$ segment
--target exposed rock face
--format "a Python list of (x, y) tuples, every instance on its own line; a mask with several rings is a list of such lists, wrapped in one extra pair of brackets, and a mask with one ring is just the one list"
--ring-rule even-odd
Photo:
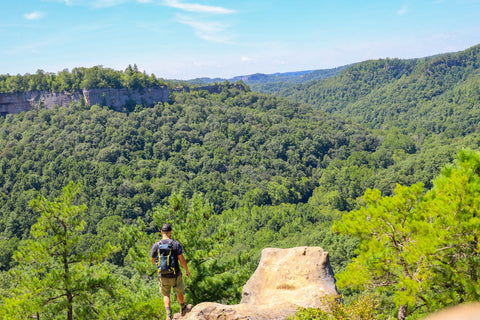
[[(77, 102), (83, 99), (87, 105), (99, 105), (108, 107), (118, 111), (123, 111), (125, 107), (133, 107), (138, 104), (152, 106), (158, 102), (167, 102), (169, 99), (169, 91), (167, 86), (159, 87), (143, 88), (134, 90), (130, 90), (126, 88), (116, 89), (109, 88), (103, 89), (85, 89), (74, 92), (64, 92), (34, 91), (22, 93), (10, 93), (0, 94), (0, 116), (12, 113), (18, 113), (40, 107), (50, 109), (54, 106), (66, 107), (72, 102)], [(216, 93), (221, 93), (224, 88), (236, 88), (245, 92), (245, 87), (240, 84), (220, 84), (218, 85), (211, 85), (192, 88), (186, 87), (181, 87), (173, 89), (173, 91), (199, 91), (204, 90), (211, 94)]]
[(468, 304), (460, 305), (448, 308), (434, 313), (423, 319), (425, 320), (480, 320), (480, 303), (470, 303)]
[(320, 297), (327, 294), (338, 294), (332, 269), (329, 262), (328, 253), (319, 247), (299, 247), (288, 249), (276, 249), (268, 248), (263, 250), (260, 262), (255, 272), (243, 288), (241, 304), (235, 305), (224, 305), (206, 302), (195, 306), (189, 314), (182, 318), (177, 314), (174, 319), (199, 320), (211, 320), (215, 319), (230, 320), (262, 320), (285, 319), (294, 314), (299, 307), (321, 307)]
[(79, 91), (74, 93), (62, 93), (43, 91), (29, 91), (31, 92), (19, 93), (12, 93), (0, 94), (0, 114), (19, 113), (23, 111), (27, 111), (39, 106), (41, 103), (46, 108), (50, 108), (55, 105), (62, 106), (67, 106), (72, 102), (81, 100), (82, 92)]
[(67, 106), (72, 102), (77, 102), (83, 99), (87, 105), (105, 105), (120, 112), (127, 105), (145, 104), (151, 106), (158, 102), (166, 102), (169, 98), (168, 89), (165, 85), (164, 87), (144, 88), (136, 90), (130, 90), (126, 88), (116, 89), (86, 89), (72, 93), (66, 92), (34, 91), (23, 93), (14, 93), (0, 94), (0, 115), (12, 113), (18, 113), (30, 110), (40, 106), (49, 109), (55, 105), (63, 107)]
[(105, 105), (118, 111), (122, 111), (122, 108), (128, 105), (145, 104), (148, 106), (152, 106), (158, 102), (167, 102), (169, 97), (167, 87), (153, 88), (146, 88), (135, 90), (130, 90), (126, 88), (116, 89), (95, 89), (83, 90), (83, 95), (87, 105)]

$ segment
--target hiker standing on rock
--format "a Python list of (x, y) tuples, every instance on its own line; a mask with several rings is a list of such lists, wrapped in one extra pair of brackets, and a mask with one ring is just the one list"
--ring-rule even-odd
[(172, 315), (170, 295), (172, 288), (174, 289), (181, 307), (181, 316), (185, 315), (191, 309), (192, 305), (186, 305), (184, 296), (185, 292), (185, 287), (180, 268), (180, 264), (189, 278), (190, 273), (185, 259), (183, 255), (183, 250), (179, 242), (171, 239), (172, 229), (172, 225), (168, 223), (161, 227), (162, 239), (153, 245), (150, 254), (152, 263), (156, 264), (158, 270), (160, 291), (163, 295), (164, 304), (167, 316), (167, 320), (173, 319)]

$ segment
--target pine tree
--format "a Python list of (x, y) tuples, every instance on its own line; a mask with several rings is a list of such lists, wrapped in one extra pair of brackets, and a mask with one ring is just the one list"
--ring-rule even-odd
[(360, 241), (356, 257), (344, 272), (337, 275), (339, 287), (351, 287), (364, 290), (385, 291), (393, 297), (393, 301), (398, 307), (397, 319), (402, 320), (414, 312), (431, 312), (449, 305), (478, 300), (480, 296), (480, 246), (478, 241), (480, 234), (480, 151), (464, 150), (459, 153), (455, 164), (445, 167), (441, 173), (434, 181), (432, 189), (424, 194), (422, 183), (407, 187), (398, 185), (393, 196), (383, 198), (379, 190), (366, 190), (365, 195), (366, 206), (350, 212), (343, 216), (342, 220), (334, 224), (334, 231), (358, 237)]
[(102, 312), (95, 304), (95, 296), (100, 290), (108, 292), (113, 288), (114, 280), (111, 274), (101, 262), (116, 249), (108, 244), (97, 252), (81, 252), (80, 247), (81, 242), (85, 236), (83, 232), (86, 224), (82, 216), (87, 206), (74, 204), (76, 195), (79, 191), (81, 185), (70, 182), (64, 189), (60, 197), (52, 202), (42, 197), (32, 200), (30, 205), (41, 214), (37, 222), (31, 229), (31, 239), (22, 241), (14, 257), (19, 266), (11, 270), (16, 276), (17, 283), (12, 296), (4, 298), (0, 316), (10, 319), (24, 319), (30, 317), (38, 319), (55, 319), (59, 317), (70, 320), (86, 318), (88, 313), (91, 319)]

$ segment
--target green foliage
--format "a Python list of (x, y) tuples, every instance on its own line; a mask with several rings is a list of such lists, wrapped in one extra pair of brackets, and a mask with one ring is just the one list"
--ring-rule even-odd
[(360, 238), (360, 244), (357, 250), (358, 255), (343, 273), (337, 275), (339, 287), (351, 287), (360, 289), (387, 288), (394, 291), (393, 299), (398, 306), (416, 306), (419, 302), (419, 297), (422, 292), (429, 289), (425, 280), (429, 276), (430, 270), (427, 257), (433, 253), (436, 243), (436, 239), (431, 237), (432, 233), (432, 225), (422, 220), (423, 216), (417, 208), (424, 188), (420, 183), (409, 187), (398, 185), (393, 196), (389, 197), (382, 197), (379, 190), (368, 190), (365, 194), (366, 207), (362, 207), (343, 216), (342, 221), (334, 223), (334, 231), (355, 236)]
[[(335, 265), (342, 269), (351, 255), (345, 253), (346, 246), (332, 235), (317, 237), (309, 232), (297, 239), (294, 234), (307, 229), (320, 233), (330, 226), (331, 218), (324, 217), (308, 204), (304, 206), (316, 184), (316, 171), (326, 154), (336, 159), (336, 151), (355, 137), (356, 141), (363, 141), (364, 130), (349, 122), (314, 112), (311, 108), (269, 96), (239, 91), (232, 87), (218, 94), (176, 93), (171, 104), (167, 103), (127, 114), (95, 106), (87, 108), (79, 104), (53, 110), (35, 110), (0, 118), (0, 142), (2, 146), (0, 165), (0, 209), (2, 213), (0, 223), (3, 249), (2, 268), (11, 269), (16, 263), (11, 256), (20, 241), (30, 238), (29, 230), (36, 222), (38, 215), (28, 204), (34, 198), (59, 196), (61, 188), (70, 181), (79, 181), (83, 187), (77, 191), (79, 201), (86, 204), (83, 233), (77, 244), (78, 252), (98, 251), (108, 243), (123, 249), (106, 257), (109, 268), (114, 268), (118, 283), (125, 283), (124, 291), (115, 286), (116, 298), (108, 308), (129, 300), (123, 295), (129, 293), (132, 297), (149, 290), (148, 281), (142, 282), (142, 289), (131, 287), (130, 280), (145, 277), (153, 284), (152, 267), (147, 254), (155, 240), (154, 208), (168, 207), (170, 195), (183, 193), (185, 202), (193, 201), (194, 194), (202, 194), (209, 208), (197, 207), (211, 216), (207, 229), (198, 233), (209, 237), (219, 231), (217, 226), (245, 221), (249, 222), (250, 209), (259, 213), (258, 224), (228, 237), (225, 250), (209, 250), (211, 258), (202, 263), (194, 248), (186, 254), (189, 261), (198, 261), (198, 267), (192, 266), (192, 281), (197, 287), (195, 301), (210, 300), (236, 303), (240, 301), (242, 287), (256, 267), (261, 249), (275, 243), (283, 247), (308, 243), (319, 245), (324, 237), (340, 248)], [(187, 240), (187, 245), (201, 240), (194, 231)], [(234, 216), (224, 221), (222, 213), (227, 210)], [(335, 131), (344, 129), (352, 134), (338, 136)], [(253, 245), (246, 235), (257, 236)], [(127, 308), (118, 315), (131, 312)], [(234, 217), (239, 211), (242, 219)], [(155, 298), (144, 294), (146, 300)], [(279, 206), (269, 207), (274, 201)], [(197, 276), (208, 275), (197, 281)], [(293, 202), (287, 206), (282, 201)], [(136, 303), (126, 303), (135, 308)], [(314, 227), (317, 222), (326, 223)]]
[[(78, 250), (78, 245), (84, 236), (82, 233), (86, 224), (82, 217), (86, 207), (74, 205), (74, 199), (78, 192), (80, 186), (70, 183), (59, 198), (52, 202), (42, 198), (31, 201), (31, 206), (42, 213), (37, 223), (31, 227), (32, 238), (21, 242), (14, 257), (19, 266), (11, 270), (16, 276), (14, 291), (16, 294), (3, 300), (3, 316), (10, 319), (23, 318), (27, 315), (46, 315), (48, 319), (59, 315), (68, 319), (79, 318), (87, 310), (95, 310), (99, 307), (92, 304), (92, 297), (101, 289), (110, 292), (113, 279), (105, 266), (101, 263), (106, 256), (116, 249), (107, 243), (100, 251), (82, 252)], [(104, 312), (99, 308), (99, 313)]]
[(314, 81), (280, 92), (279, 95), (298, 101), (309, 103), (318, 109), (350, 117), (373, 128), (383, 129), (392, 128), (406, 128), (410, 133), (418, 136), (442, 134), (450, 138), (458, 137), (468, 133), (478, 132), (478, 109), (473, 107), (479, 103), (479, 84), (478, 65), (480, 46), (478, 45), (464, 51), (421, 59), (402, 60), (398, 59), (387, 59), (367, 61), (352, 66), (343, 70), (338, 76), (318, 81)]
[(358, 241), (350, 237), (335, 234), (330, 230), (332, 222), (338, 216), (327, 211), (322, 211), (319, 207), (308, 204), (283, 204), (276, 206), (266, 206), (228, 210), (215, 217), (217, 224), (233, 223), (235, 227), (235, 236), (229, 239), (226, 254), (221, 260), (233, 261), (237, 260), (243, 267), (244, 274), (239, 276), (238, 282), (242, 287), (256, 268), (260, 257), (261, 250), (266, 247), (289, 248), (299, 246), (320, 246), (329, 252), (331, 265), (336, 273), (344, 269), (354, 255)]
[[(253, 91), (264, 93), (274, 93), (293, 86), (297, 84), (303, 83), (315, 80), (324, 79), (338, 75), (340, 71), (348, 67), (348, 66), (337, 67), (337, 68), (308, 71), (290, 72), (285, 73), (265, 74), (260, 73), (244, 76), (234, 77), (228, 81), (244, 83), (250, 86)], [(214, 78), (216, 79), (206, 78), (196, 78), (187, 82), (194, 85), (203, 85), (215, 83), (219, 83), (225, 81), (224, 79)]]
[(343, 300), (342, 296), (338, 296), (326, 295), (321, 298), (321, 302), (324, 308), (300, 308), (295, 315), (289, 318), (291, 320), (370, 320), (381, 319), (378, 317), (378, 312), (377, 308), (379, 305), (378, 301), (371, 295), (364, 295), (347, 305), (343, 304), (342, 300)]
[(399, 308), (398, 319), (404, 319), (406, 315), (424, 308), (429, 312), (452, 304), (478, 300), (480, 249), (478, 243), (480, 220), (478, 199), (480, 187), (480, 153), (468, 150), (459, 153), (456, 164), (445, 168), (435, 181), (432, 189), (424, 195), (421, 183), (407, 187), (398, 185), (393, 196), (382, 198), (379, 190), (367, 190), (365, 197), (366, 206), (344, 215), (341, 222), (334, 223), (334, 230), (343, 233), (358, 237), (361, 241), (357, 251), (358, 255), (348, 266), (345, 271), (337, 275), (338, 286), (362, 289), (372, 289), (391, 293), (392, 300)]
[[(385, 139), (374, 144), (376, 150), (361, 154), (363, 162), (337, 157), (333, 163), (325, 161), (319, 188), (314, 196), (317, 202), (335, 209), (350, 211), (356, 207), (358, 199), (367, 188), (377, 188), (387, 195), (391, 194), (396, 183), (410, 185), (421, 181), (429, 190), (433, 178), (437, 175), (443, 165), (452, 161), (455, 154), (463, 147), (478, 147), (478, 139), (471, 140), (470, 137), (478, 136), (478, 106), (480, 99), (478, 67), (480, 45), (464, 51), (421, 59), (402, 60), (398, 59), (386, 59), (367, 61), (350, 66), (342, 70), (339, 75), (322, 80), (312, 81), (283, 91), (277, 94), (299, 102), (306, 102), (319, 110), (350, 118), (369, 127), (380, 130)], [(354, 156), (356, 150), (350, 149), (350, 157)]]
[(200, 192), (213, 204), (216, 214), (233, 207), (307, 202), (318, 182), (318, 171), (326, 157), (333, 160), (351, 154), (350, 148), (360, 151), (372, 147), (369, 142), (381, 139), (351, 123), (316, 112), (307, 106), (291, 103), (281, 99), (250, 92), (239, 92), (232, 88), (220, 93), (201, 98), (197, 92), (176, 94), (174, 104), (159, 104), (152, 108), (126, 114), (96, 106), (86, 109), (78, 105), (54, 110), (36, 110), (0, 118), (0, 143), (2, 147), (0, 165), (0, 209), (3, 214), (0, 220), (0, 233), (6, 237), (24, 238), (37, 215), (28, 205), (28, 201), (40, 195), (55, 194), (69, 181), (78, 181), (84, 186), (80, 196), (88, 208), (86, 213), (87, 231), (92, 232), (105, 216), (118, 216), (124, 221), (135, 221), (139, 216), (149, 223), (155, 206), (165, 203), (172, 192), (182, 192), (188, 197)]
[(181, 194), (171, 194), (168, 203), (156, 209), (153, 216), (153, 220), (159, 229), (166, 223), (172, 223), (174, 231), (172, 237), (181, 243), (184, 250), (184, 255), (191, 271), (190, 278), (185, 279), (188, 293), (187, 298), (195, 304), (204, 301), (230, 300), (229, 295), (236, 297), (237, 292), (236, 288), (231, 292), (234, 274), (239, 271), (229, 269), (233, 266), (218, 264), (218, 259), (223, 255), (226, 247), (226, 240), (234, 235), (234, 230), (231, 224), (226, 223), (219, 225), (213, 223), (214, 210), (211, 204), (198, 194), (194, 194), (191, 200), (187, 201)]
[(343, 70), (349, 66), (343, 66), (337, 68), (309, 71), (285, 73), (281, 73), (269, 75), (259, 74), (248, 76), (248, 78), (242, 80), (252, 88), (252, 90), (264, 93), (274, 93), (294, 86), (297, 84), (304, 83), (316, 80), (324, 79), (338, 75)]
[(480, 236), (480, 204), (478, 200), (480, 195), (480, 152), (471, 150), (463, 150), (458, 156), (454, 164), (446, 167), (435, 180), (433, 189), (426, 196), (424, 210), (435, 217), (433, 224), (437, 240), (439, 244), (433, 262), (431, 287), (428, 303), (433, 306), (441, 306), (455, 304), (470, 301), (478, 301), (480, 297), (480, 274), (479, 270), (480, 264), (480, 246), (478, 240)]
[(57, 73), (46, 73), (42, 70), (38, 70), (35, 74), (29, 74), (12, 76), (8, 75), (0, 75), (0, 93), (5, 93), (35, 91), (72, 92), (82, 89), (103, 88), (120, 88), (137, 89), (165, 85), (163, 81), (158, 79), (153, 75), (148, 75), (139, 71), (136, 65), (133, 66), (129, 65), (124, 72), (98, 66), (90, 68), (74, 68), (71, 72), (67, 69)]

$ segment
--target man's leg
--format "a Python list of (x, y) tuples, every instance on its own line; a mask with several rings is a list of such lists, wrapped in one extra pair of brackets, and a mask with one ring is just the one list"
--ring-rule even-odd
[(185, 301), (184, 295), (182, 294), (177, 294), (177, 299), (180, 305), (183, 305)]
[(166, 311), (167, 319), (169, 319), (169, 320), (173, 318), (172, 316), (171, 305), (170, 295), (164, 295), (163, 299), (164, 301), (164, 306)]
[(160, 291), (163, 295), (164, 306), (166, 311), (167, 319), (168, 320), (174, 319), (173, 318), (171, 308), (170, 291), (171, 293), (172, 284), (173, 286), (175, 281), (174, 279), (165, 278), (159, 277), (160, 287)]
[(184, 286), (183, 280), (181, 276), (179, 276), (178, 278), (177, 276), (176, 284), (174, 288), (176, 292), (177, 299), (180, 305), (181, 313), (182, 317), (183, 316), (192, 309), (192, 305), (186, 305), (185, 300), (184, 291), (185, 293), (185, 284)]
[(164, 301), (164, 305), (166, 309), (168, 308), (170, 309), (171, 302), (170, 299), (170, 295), (164, 295), (163, 299)]

